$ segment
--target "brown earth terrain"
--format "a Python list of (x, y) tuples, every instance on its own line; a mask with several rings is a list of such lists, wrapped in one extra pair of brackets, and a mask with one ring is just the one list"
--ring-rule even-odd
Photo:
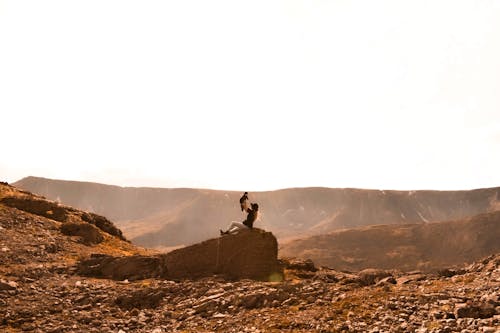
[(339, 270), (357, 271), (368, 268), (396, 269), (408, 271), (419, 269), (426, 272), (435, 271), (445, 266), (462, 265), (475, 261), (485, 256), (500, 252), (500, 211), (495, 211), (456, 221), (439, 222), (422, 224), (388, 225), (372, 226), (333, 232), (325, 235), (320, 235), (288, 242), (280, 245), (280, 255), (310, 259), (319, 265), (324, 265)]
[[(464, 219), (479, 214), (500, 210), (500, 187), (463, 191), (394, 191), (318, 188), (298, 188), (275, 191), (250, 193), (250, 201), (260, 203), (261, 214), (256, 226), (273, 232), (280, 242), (285, 240), (325, 234), (336, 230), (382, 224), (410, 224)], [(218, 235), (218, 230), (227, 226), (231, 220), (242, 221), (245, 217), (240, 211), (238, 200), (242, 192), (191, 189), (125, 188), (93, 183), (55, 180), (33, 177), (27, 177), (14, 184), (19, 187), (65, 204), (106, 216), (115, 222), (133, 243), (152, 248), (169, 248), (196, 243)]]
[[(281, 279), (273, 282), (231, 278), (223, 274), (195, 278), (139, 277), (142, 268), (151, 267), (149, 259), (162, 255), (135, 246), (123, 239), (82, 218), (87, 213), (58, 204), (16, 189), (5, 184), (0, 184), (0, 332), (112, 332), (116, 333), (143, 332), (419, 332), (497, 332), (500, 325), (500, 254), (491, 255), (462, 268), (443, 268), (434, 274), (393, 270), (369, 269), (354, 273), (315, 267), (312, 261), (281, 259), (281, 266), (284, 271)], [(136, 266), (136, 275), (124, 280), (82, 276), (79, 268), (93, 258), (114, 258)], [(208, 258), (216, 259), (210, 252), (215, 241), (209, 240), (194, 257), (201, 257), (205, 251)], [(245, 247), (245, 237), (261, 237), (261, 232), (239, 235), (233, 240)], [(63, 233), (64, 224), (90, 225), (72, 231)], [(196, 250), (196, 246), (187, 249), (185, 260), (189, 264), (189, 253)], [(106, 229), (112, 230), (112, 224), (106, 224)], [(234, 270), (246, 269), (235, 265)], [(41, 206), (51, 208), (44, 211)], [(230, 235), (221, 238), (235, 237)]]

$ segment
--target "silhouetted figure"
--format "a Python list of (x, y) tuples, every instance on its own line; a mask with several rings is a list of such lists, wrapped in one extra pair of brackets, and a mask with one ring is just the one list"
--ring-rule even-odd
[(242, 222), (232, 222), (226, 231), (220, 230), (221, 235), (234, 233), (240, 230), (250, 229), (253, 228), (253, 223), (257, 220), (259, 207), (257, 203), (252, 203), (251, 208), (247, 208), (246, 210), (248, 214), (247, 215), (247, 219)]
[(251, 208), (247, 208), (247, 214), (248, 212), (247, 218), (244, 222), (243, 220), (243, 224), (249, 228), (253, 228), (253, 223), (257, 220), (258, 216), (258, 212), (259, 206), (257, 203), (252, 203), (251, 206)]
[(240, 198), (240, 202), (241, 210), (242, 212), (247, 210), (249, 207), (249, 205), (248, 192), (244, 192), (243, 196)]

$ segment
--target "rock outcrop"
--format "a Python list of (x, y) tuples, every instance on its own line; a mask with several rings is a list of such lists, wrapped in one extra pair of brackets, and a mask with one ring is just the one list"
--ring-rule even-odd
[(127, 240), (123, 235), (121, 230), (115, 226), (113, 222), (109, 221), (106, 217), (102, 216), (89, 212), (81, 212), (80, 216), (81, 220), (96, 226), (96, 227), (109, 234), (117, 237), (123, 240)]
[(40, 199), (32, 196), (20, 197), (16, 197), (15, 196), (2, 198), (0, 201), (4, 205), (37, 215), (61, 222), (66, 221), (67, 217), (67, 210), (65, 209), (56, 202)]
[(122, 280), (126, 279), (133, 280), (156, 277), (172, 279), (197, 279), (216, 275), (220, 275), (228, 279), (239, 279), (246, 278), (267, 281), (282, 280), (282, 269), (277, 259), (278, 248), (276, 239), (272, 233), (257, 229), (243, 231), (234, 235), (228, 235), (176, 250), (169, 253), (155, 256), (130, 256), (126, 257), (94, 256), (89, 259), (80, 262), (78, 270), (82, 275)]
[(82, 243), (88, 245), (101, 243), (104, 239), (98, 228), (91, 224), (85, 223), (68, 222), (62, 224), (61, 229), (61, 233), (68, 236), (79, 236)]
[(176, 278), (192, 277), (199, 278), (219, 274), (226, 276), (232, 279), (249, 278), (259, 280), (272, 280), (282, 273), (277, 260), (278, 247), (276, 237), (271, 233), (256, 228), (243, 231), (235, 235), (228, 235), (224, 236), (170, 252), (166, 256), (166, 263), (169, 277)]
[[(75, 222), (91, 224), (105, 232), (122, 240), (126, 240), (121, 230), (105, 217), (89, 212), (81, 211), (71, 207), (63, 205), (57, 202), (48, 200), (43, 197), (37, 196), (25, 191), (20, 191), (8, 185), (4, 185), (4, 190), (8, 188), (12, 193), (3, 197), (0, 196), (0, 203), (6, 206), (24, 211), (36, 215), (48, 218), (62, 223)], [(69, 226), (66, 230), (75, 230), (75, 226)], [(99, 243), (93, 241), (91, 243)], [(90, 229), (86, 228), (87, 232)]]
[(78, 266), (78, 271), (80, 275), (102, 278), (107, 278), (115, 280), (138, 280), (150, 278), (165, 277), (163, 273), (163, 267), (165, 266), (163, 263), (162, 256), (149, 256), (141, 255), (114, 257), (114, 256), (98, 254), (93, 254), (89, 259), (81, 261)]

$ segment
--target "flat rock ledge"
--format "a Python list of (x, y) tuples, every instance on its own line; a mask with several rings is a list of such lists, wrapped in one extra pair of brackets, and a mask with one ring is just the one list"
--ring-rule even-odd
[(120, 280), (136, 280), (150, 278), (179, 279), (197, 279), (219, 275), (227, 279), (234, 280), (245, 278), (264, 281), (280, 281), (283, 276), (283, 270), (277, 258), (278, 246), (275, 236), (270, 232), (266, 232), (260, 229), (256, 228), (242, 231), (234, 235), (227, 235), (175, 250), (166, 254), (150, 256), (130, 256), (116, 257), (104, 255), (93, 255), (88, 259), (79, 262), (77, 269), (79, 275)]

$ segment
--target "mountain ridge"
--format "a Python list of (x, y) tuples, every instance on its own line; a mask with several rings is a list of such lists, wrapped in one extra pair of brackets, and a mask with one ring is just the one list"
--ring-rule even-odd
[(327, 266), (337, 270), (359, 271), (367, 268), (398, 269), (406, 271), (419, 270), (430, 272), (435, 271), (444, 266), (461, 265), (477, 260), (481, 257), (500, 252), (500, 211), (485, 213), (461, 220), (449, 221), (419, 224), (385, 225), (374, 225), (351, 229), (335, 231), (328, 234), (312, 236), (280, 244), (280, 255), (286, 257), (295, 257), (312, 260), (319, 265)]
[[(305, 237), (341, 229), (378, 224), (424, 223), (460, 219), (483, 213), (500, 209), (500, 187), (455, 191), (439, 191), (429, 190), (411, 191), (346, 189), (335, 189), (323, 187), (284, 189), (265, 192), (250, 192), (250, 200), (261, 205), (261, 218), (255, 225), (271, 231), (281, 240), (299, 237)], [(120, 227), (128, 238), (137, 244), (149, 247), (167, 247), (191, 244), (217, 235), (219, 229), (224, 229), (232, 220), (241, 221), (246, 217), (240, 211), (238, 200), (241, 192), (203, 189), (125, 188), (109, 185), (29, 177), (14, 183), (19, 187), (85, 210), (89, 210), (108, 217)]]

